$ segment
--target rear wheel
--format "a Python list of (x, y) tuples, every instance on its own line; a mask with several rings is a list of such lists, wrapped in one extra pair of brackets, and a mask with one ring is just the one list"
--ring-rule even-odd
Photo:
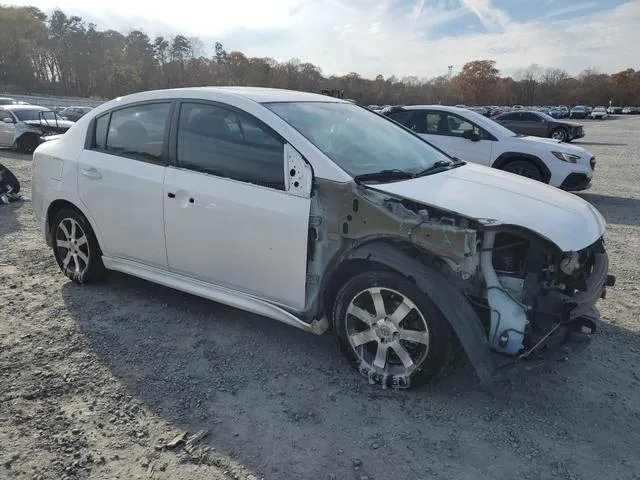
[(371, 271), (357, 275), (345, 284), (337, 295), (333, 313), (334, 327), (343, 352), (370, 382), (380, 384), (384, 387), (408, 388), (413, 384), (425, 382), (439, 374), (448, 363), (451, 356), (451, 346), (449, 329), (445, 319), (426, 294), (419, 289), (411, 280), (397, 273), (382, 271)]
[(511, 161), (505, 165), (502, 169), (505, 171), (529, 178), (533, 180), (542, 181), (542, 174), (539, 168), (532, 162), (528, 160), (519, 159)]
[(104, 278), (106, 270), (102, 261), (102, 254), (96, 238), (88, 222), (84, 216), (75, 210), (66, 207), (58, 213), (52, 223), (52, 246), (55, 258), (59, 266), (65, 275), (75, 282), (81, 284), (95, 282)]
[(39, 139), (35, 135), (31, 134), (27, 134), (22, 136), (18, 140), (18, 150), (23, 153), (27, 153), (28, 154), (33, 153), (39, 144)]

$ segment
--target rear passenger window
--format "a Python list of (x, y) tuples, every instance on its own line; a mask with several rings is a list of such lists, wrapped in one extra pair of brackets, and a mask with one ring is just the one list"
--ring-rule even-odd
[(406, 127), (415, 131), (419, 131), (419, 121), (418, 123), (419, 114), (415, 111), (410, 110), (406, 111), (402, 111), (394, 113), (389, 114), (390, 118)]
[[(162, 153), (163, 141), (171, 107), (171, 103), (158, 103), (125, 108), (112, 112), (106, 140), (106, 150), (110, 153), (123, 155), (144, 160), (159, 160)], [(98, 125), (96, 125), (96, 141), (98, 138)]]
[(104, 149), (106, 144), (107, 130), (109, 122), (110, 114), (99, 117), (96, 121), (95, 126), (94, 148)]
[(183, 103), (180, 111), (177, 140), (177, 160), (179, 165), (187, 168), (275, 189), (284, 190), (284, 142), (267, 127), (257, 120), (247, 115), (220, 106), (192, 103)]
[(521, 117), (521, 113), (510, 113), (500, 117), (499, 120), (504, 121), (519, 121)]
[(522, 115), (522, 121), (535, 122), (541, 122), (542, 120), (539, 116), (533, 113), (527, 112), (523, 112)]
[(446, 124), (446, 119), (443, 114), (430, 112), (426, 114), (425, 119), (425, 134), (437, 134), (444, 135), (448, 134), (448, 128)]

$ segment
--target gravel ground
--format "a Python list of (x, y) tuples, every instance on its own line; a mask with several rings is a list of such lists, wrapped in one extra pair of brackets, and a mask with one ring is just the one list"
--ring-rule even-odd
[[(638, 317), (640, 310), (640, 116), (586, 123), (586, 137), (577, 143), (596, 153), (598, 163), (593, 188), (582, 196), (596, 206), (608, 220), (608, 247), (617, 284), (599, 304), (605, 321), (589, 348), (576, 356), (518, 376), (491, 397), (476, 390), (470, 370), (461, 367), (434, 385), (407, 391), (388, 391), (369, 385), (341, 358), (331, 337), (315, 337), (269, 320), (120, 274), (112, 274), (105, 284), (81, 287), (66, 281), (37, 231), (29, 201), (0, 206), (0, 478), (49, 479), (116, 478), (199, 479), (510, 479), (640, 479), (640, 325)], [(30, 158), (0, 150), (0, 160), (21, 179), (25, 195), (30, 195)], [(208, 434), (192, 447), (166, 445), (176, 436), (188, 432), (188, 438), (202, 429)]]

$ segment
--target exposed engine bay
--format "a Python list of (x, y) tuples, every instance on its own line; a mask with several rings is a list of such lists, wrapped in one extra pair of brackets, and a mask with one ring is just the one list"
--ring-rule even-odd
[(608, 264), (602, 238), (579, 252), (559, 252), (534, 237), (529, 239), (513, 233), (486, 231), (483, 236), (481, 251), (481, 275), (484, 282), (476, 282), (477, 291), (467, 293), (474, 304), (489, 309), (488, 342), (495, 351), (524, 358), (549, 346), (562, 343), (570, 330), (592, 335), (597, 327), (583, 316), (591, 310), (596, 301), (605, 294), (604, 287), (614, 285), (614, 277), (607, 275)]
[(488, 345), (494, 352), (518, 358), (524, 358), (567, 340), (570, 331), (588, 336), (595, 332), (595, 322), (589, 320), (589, 315), (598, 299), (605, 295), (605, 287), (614, 285), (615, 278), (607, 274), (608, 262), (602, 238), (578, 252), (563, 252), (554, 244), (529, 230), (490, 219), (472, 219), (360, 186), (356, 187), (319, 182), (317, 192), (313, 199), (309, 233), (307, 303), (313, 310), (313, 302), (330, 287), (322, 281), (331, 274), (332, 266), (341, 264), (349, 251), (372, 240), (382, 240), (405, 252), (429, 268), (438, 269), (468, 299), (482, 322)]

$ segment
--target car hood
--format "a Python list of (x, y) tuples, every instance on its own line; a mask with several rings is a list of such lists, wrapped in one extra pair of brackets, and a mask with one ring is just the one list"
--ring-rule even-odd
[(578, 124), (580, 123), (561, 121), (563, 122), (555, 122), (555, 124), (563, 126), (570, 128), (574, 128), (583, 127), (583, 124)]
[(583, 157), (588, 156), (592, 156), (588, 151), (581, 147), (562, 142), (556, 139), (527, 136), (517, 137), (522, 141), (528, 144), (533, 144), (534, 146), (543, 147), (547, 146), (552, 147), (557, 147), (556, 150), (560, 150), (564, 152), (571, 153), (582, 156)]
[(74, 122), (66, 120), (50, 121), (31, 120), (22, 122), (31, 126), (37, 126), (57, 128), (66, 129), (64, 130), (71, 128), (74, 124)]
[(576, 196), (539, 182), (498, 170), (474, 164), (467, 164), (444, 172), (392, 183), (371, 185), (369, 188), (456, 213), (467, 218), (479, 220), (495, 220), (507, 225), (522, 227), (534, 232), (557, 245), (563, 251), (578, 251), (592, 244), (603, 235), (606, 225), (604, 218), (591, 204)]

